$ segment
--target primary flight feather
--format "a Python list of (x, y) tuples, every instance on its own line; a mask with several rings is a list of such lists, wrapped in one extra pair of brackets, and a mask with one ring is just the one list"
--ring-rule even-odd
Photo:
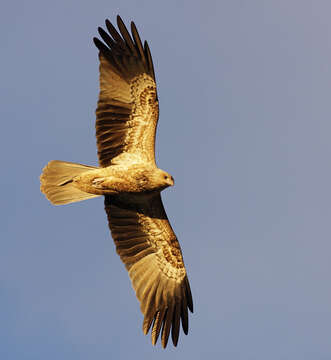
[(107, 32), (101, 28), (98, 29), (102, 41), (94, 37), (94, 42), (99, 50), (100, 69), (100, 90), (96, 116), (96, 135), (100, 168), (62, 161), (50, 161), (44, 169), (41, 178), (41, 190), (54, 205), (66, 204), (104, 195), (105, 199), (105, 207), (112, 236), (118, 253), (127, 269), (144, 317), (143, 330), (146, 335), (151, 327), (152, 344), (155, 344), (160, 334), (162, 346), (166, 347), (170, 333), (175, 347), (178, 342), (180, 323), (186, 335), (188, 331), (188, 309), (193, 312), (192, 297), (179, 243), (172, 229), (162, 204), (160, 192), (175, 183), (172, 176), (157, 167), (155, 160), (155, 135), (159, 112), (154, 70), (150, 51), (147, 42), (142, 45), (135, 23), (131, 23), (131, 36), (118, 15), (117, 22), (119, 31), (106, 19)]

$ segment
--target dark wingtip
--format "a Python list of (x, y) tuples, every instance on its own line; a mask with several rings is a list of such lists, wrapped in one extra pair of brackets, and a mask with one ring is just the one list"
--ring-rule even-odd
[(177, 347), (179, 337), (179, 333), (177, 336), (172, 336), (172, 340), (174, 347)]
[(193, 303), (188, 303), (188, 307), (191, 313), (195, 312), (194, 311), (193, 307)]
[(117, 18), (117, 22), (118, 26), (120, 22), (121, 23), (124, 25), (124, 23), (121, 17), (119, 16), (121, 15), (117, 15), (116, 20)]
[(162, 347), (164, 350), (167, 346), (168, 342), (168, 338), (166, 339), (161, 341)]
[(109, 25), (111, 25), (111, 23), (109, 19), (106, 19), (105, 22), (106, 27), (108, 28)]
[(193, 302), (192, 295), (189, 282), (187, 277), (185, 278), (186, 288), (187, 304), (188, 307), (191, 313), (193, 313)]
[(93, 37), (93, 41), (95, 45), (101, 53), (102, 52), (104, 51), (107, 50), (107, 47), (98, 39), (99, 38)]
[(98, 46), (100, 42), (100, 40), (98, 38), (94, 37), (93, 36), (93, 41), (96, 47), (99, 49), (99, 46)]
[(136, 33), (138, 33), (137, 27), (136, 26), (134, 22), (135, 21), (131, 21), (130, 25), (132, 34), (135, 30)]

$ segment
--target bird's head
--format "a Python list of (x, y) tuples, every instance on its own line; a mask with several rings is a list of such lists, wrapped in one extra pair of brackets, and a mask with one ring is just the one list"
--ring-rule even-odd
[(135, 175), (139, 185), (141, 191), (161, 191), (170, 186), (174, 186), (174, 180), (172, 176), (164, 170), (158, 168), (154, 168), (148, 169), (144, 168), (138, 170)]
[(165, 184), (165, 185), (169, 186), (173, 186), (174, 184), (174, 178), (168, 173), (162, 170), (162, 172), (161, 177), (162, 177)]
[(158, 169), (157, 173), (154, 175), (156, 176), (158, 185), (163, 189), (167, 187), (175, 185), (174, 184), (174, 180), (172, 176), (164, 170)]

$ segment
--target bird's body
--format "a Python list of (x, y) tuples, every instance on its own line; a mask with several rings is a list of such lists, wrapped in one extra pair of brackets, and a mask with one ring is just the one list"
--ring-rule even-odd
[(149, 194), (148, 193), (161, 191), (167, 187), (173, 185), (173, 180), (172, 176), (162, 170), (148, 164), (139, 164), (127, 165), (114, 165), (104, 168), (98, 168), (94, 170), (85, 172), (73, 178), (73, 183), (77, 188), (90, 194), (101, 195), (134, 194), (143, 196)]
[(108, 33), (99, 27), (99, 33), (105, 43), (95, 38), (94, 41), (99, 50), (100, 68), (100, 91), (98, 105), (96, 112), (96, 133), (100, 168), (91, 166), (55, 160), (49, 162), (41, 175), (41, 190), (53, 204), (60, 205), (83, 200), (103, 195), (110, 229), (115, 243), (116, 249), (127, 269), (144, 315), (143, 331), (146, 335), (152, 325), (152, 343), (155, 344), (160, 334), (163, 347), (166, 347), (170, 331), (174, 345), (177, 345), (180, 322), (186, 335), (188, 331), (188, 309), (193, 310), (193, 302), (179, 243), (172, 229), (162, 204), (160, 192), (175, 183), (172, 176), (157, 167), (155, 160), (155, 135), (159, 112), (154, 70), (151, 55), (146, 41), (143, 46), (135, 25), (131, 23), (132, 38), (119, 16), (117, 21), (120, 34), (107, 19), (106, 24)]

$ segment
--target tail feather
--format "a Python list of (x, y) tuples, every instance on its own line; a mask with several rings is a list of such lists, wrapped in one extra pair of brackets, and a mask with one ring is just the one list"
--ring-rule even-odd
[(66, 204), (96, 197), (100, 195), (89, 194), (75, 187), (72, 181), (74, 177), (90, 170), (95, 170), (95, 167), (68, 162), (53, 160), (46, 165), (40, 177), (40, 184), (41, 182), (40, 190), (52, 204), (57, 205)]

